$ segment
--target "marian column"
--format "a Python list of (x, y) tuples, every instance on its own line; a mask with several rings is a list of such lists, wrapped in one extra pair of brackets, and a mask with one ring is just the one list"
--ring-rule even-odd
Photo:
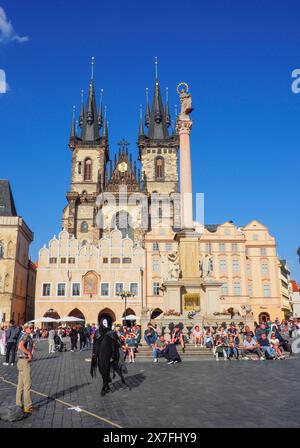
[(192, 103), (191, 96), (188, 92), (189, 89), (187, 83), (180, 83), (177, 87), (177, 91), (180, 97), (181, 111), (177, 120), (176, 127), (180, 140), (180, 181), (181, 203), (181, 228), (185, 230), (190, 230), (194, 229), (193, 210), (192, 187), (191, 159), (190, 150), (190, 133), (192, 126), (192, 122), (189, 115), (193, 110), (191, 106)]

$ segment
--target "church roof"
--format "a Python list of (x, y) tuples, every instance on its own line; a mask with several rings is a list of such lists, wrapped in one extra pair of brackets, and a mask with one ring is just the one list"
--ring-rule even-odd
[(13, 216), (13, 217), (17, 216), (17, 213), (12, 193), (9, 182), (8, 180), (0, 180), (0, 216)]

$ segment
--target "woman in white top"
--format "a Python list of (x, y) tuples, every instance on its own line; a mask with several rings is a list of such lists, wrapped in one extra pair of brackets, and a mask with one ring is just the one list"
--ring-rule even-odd
[(197, 325), (196, 324), (192, 333), (193, 337), (193, 341), (195, 345), (196, 348), (197, 346), (197, 340), (200, 344), (202, 348), (203, 346), (203, 333), (199, 326)]

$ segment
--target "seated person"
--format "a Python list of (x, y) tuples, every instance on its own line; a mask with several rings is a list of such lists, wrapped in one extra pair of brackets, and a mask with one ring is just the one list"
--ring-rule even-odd
[(214, 339), (212, 335), (210, 327), (209, 327), (205, 330), (204, 337), (204, 345), (208, 348), (213, 348), (214, 344)]
[(185, 347), (184, 336), (182, 331), (179, 326), (175, 326), (175, 327), (172, 332), (172, 343), (176, 344), (180, 344), (182, 346), (182, 350), (183, 352), (185, 351)]
[(277, 356), (280, 358), (284, 358), (283, 354), (279, 347), (280, 343), (278, 338), (276, 338), (276, 334), (273, 332), (271, 335), (270, 340), (269, 338), (270, 345), (275, 351)]
[(237, 360), (239, 359), (239, 355), (238, 346), (236, 342), (235, 336), (232, 334), (230, 335), (229, 335), (226, 346), (226, 353), (229, 360), (233, 355)]
[(172, 342), (168, 344), (165, 349), (165, 357), (167, 360), (169, 365), (170, 364), (174, 364), (182, 361), (177, 351), (176, 345)]
[(144, 338), (148, 346), (154, 345), (157, 339), (157, 333), (155, 329), (149, 321), (147, 328), (144, 333)]
[(262, 332), (261, 336), (257, 341), (259, 345), (259, 347), (263, 352), (265, 355), (266, 359), (274, 359), (276, 356), (275, 350), (272, 348), (266, 334)]
[(279, 326), (275, 332), (276, 339), (277, 338), (279, 341), (279, 347), (290, 354), (291, 357), (292, 355), (292, 349), (291, 345), (286, 338), (285, 340), (282, 334), (281, 329)]
[(197, 341), (203, 348), (203, 333), (199, 326), (197, 325), (196, 324), (192, 333), (193, 339), (193, 341), (195, 345), (196, 348), (197, 346)]
[(254, 337), (254, 333), (247, 324), (244, 328), (244, 330), (242, 331), (244, 338), (245, 339), (249, 334), (252, 338)]
[(269, 330), (267, 329), (265, 324), (263, 323), (259, 326), (258, 327), (256, 331), (256, 334), (255, 335), (257, 340), (261, 338), (262, 334), (265, 334), (267, 337), (269, 333)]
[(233, 323), (232, 322), (227, 330), (228, 337), (230, 335), (232, 335), (233, 336), (235, 341), (237, 345), (238, 347), (240, 342), (239, 337), (238, 330), (236, 328), (235, 324)]
[(156, 341), (154, 345), (153, 352), (153, 360), (154, 362), (158, 362), (158, 358), (159, 356), (164, 357), (165, 355), (165, 350), (167, 345), (163, 335), (161, 335)]
[(257, 355), (261, 360), (264, 360), (265, 359), (262, 352), (259, 347), (258, 343), (255, 340), (251, 335), (250, 333), (247, 333), (244, 341), (243, 346), (242, 355), (244, 359), (249, 359), (247, 356), (247, 354), (251, 354), (253, 353)]
[(224, 360), (227, 360), (227, 354), (225, 349), (225, 345), (226, 345), (222, 337), (218, 335), (217, 334), (214, 342), (213, 353), (216, 358), (216, 361), (219, 361), (219, 356), (223, 354)]
[(222, 338), (227, 336), (227, 333), (224, 327), (222, 326), (220, 326), (216, 334), (221, 336)]

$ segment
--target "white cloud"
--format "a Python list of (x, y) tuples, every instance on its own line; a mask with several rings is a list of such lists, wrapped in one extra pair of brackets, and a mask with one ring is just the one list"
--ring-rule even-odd
[(14, 30), (12, 24), (8, 20), (5, 12), (3, 8), (1, 6), (0, 8), (0, 45), (3, 44), (10, 42), (15, 41), (20, 43), (28, 41), (30, 39), (26, 36), (19, 36)]

